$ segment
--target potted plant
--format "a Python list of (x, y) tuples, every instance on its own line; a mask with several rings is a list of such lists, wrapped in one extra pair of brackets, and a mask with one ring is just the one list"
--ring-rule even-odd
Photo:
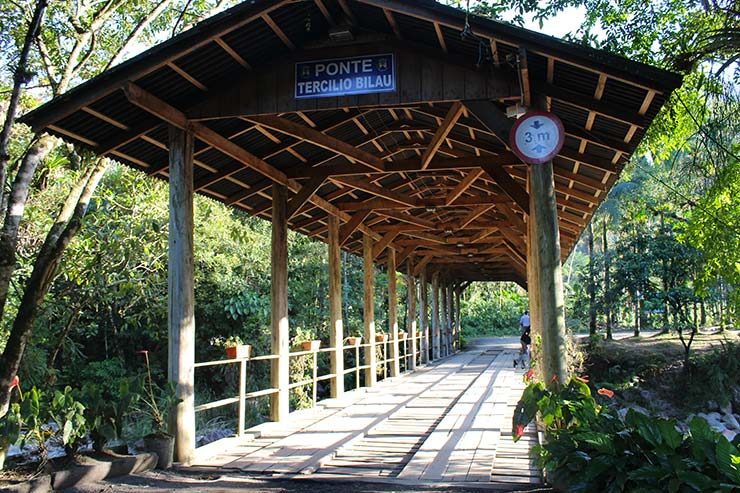
[(404, 331), (399, 331), (398, 334), (398, 339), (401, 340), (405, 340), (407, 335), (408, 334)]
[(303, 351), (318, 351), (321, 345), (321, 341), (319, 340), (310, 340), (308, 341), (304, 341), (301, 343), (301, 347)]
[(375, 339), (376, 342), (383, 343), (387, 341), (388, 335), (384, 333), (380, 333), (382, 334), (376, 334)]
[(230, 359), (246, 359), (250, 358), (252, 346), (247, 344), (244, 344), (240, 337), (236, 336), (231, 336), (224, 340), (223, 344), (227, 358)]
[(347, 345), (350, 346), (357, 346), (361, 344), (362, 337), (360, 336), (351, 336), (346, 338)]
[(150, 417), (154, 431), (143, 438), (148, 451), (157, 453), (158, 458), (157, 469), (167, 469), (172, 466), (174, 451), (174, 437), (167, 432), (168, 420), (170, 413), (181, 400), (177, 398), (175, 385), (169, 381), (163, 389), (155, 385), (152, 380), (147, 350), (141, 351), (145, 358), (147, 371), (142, 383), (143, 390), (140, 399), (143, 404), (141, 411)]

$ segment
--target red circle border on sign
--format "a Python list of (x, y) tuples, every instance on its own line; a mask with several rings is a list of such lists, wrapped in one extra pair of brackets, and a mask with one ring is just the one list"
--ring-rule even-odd
[[(524, 163), (531, 164), (542, 164), (554, 158), (560, 151), (564, 145), (565, 132), (563, 124), (559, 117), (553, 113), (540, 111), (533, 111), (526, 113), (515, 122), (511, 129), (509, 137), (509, 143), (512, 150)], [(536, 115), (547, 117), (553, 120), (559, 131), (559, 137), (557, 145), (552, 152), (542, 158), (530, 158), (524, 155), (517, 146), (515, 137), (518, 127), (528, 118)]]

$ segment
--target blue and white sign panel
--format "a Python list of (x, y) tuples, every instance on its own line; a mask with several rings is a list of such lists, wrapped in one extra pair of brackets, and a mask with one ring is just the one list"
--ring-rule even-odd
[(390, 92), (396, 91), (396, 71), (393, 54), (381, 54), (347, 58), (301, 62), (296, 63), (295, 92), (295, 99), (316, 98)]

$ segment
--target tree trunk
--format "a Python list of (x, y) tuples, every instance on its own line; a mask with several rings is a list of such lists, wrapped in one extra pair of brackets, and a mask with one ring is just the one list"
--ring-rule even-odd
[(8, 201), (5, 219), (0, 234), (0, 320), (2, 320), (10, 283), (16, 268), (16, 251), (20, 224), (29, 192), (32, 179), (38, 166), (45, 158), (53, 146), (53, 138), (45, 135), (40, 138), (27, 151), (22, 160), (14, 181)]
[(597, 330), (596, 319), (596, 293), (595, 286), (594, 251), (594, 239), (592, 222), (589, 222), (587, 228), (589, 259), (589, 276), (588, 283), (589, 305), (589, 331), (591, 335), (595, 335)]
[(34, 264), (33, 270), (28, 281), (4, 351), (0, 359), (0, 418), (7, 413), (10, 399), (10, 383), (17, 373), (24, 351), (32, 334), (34, 322), (40, 305), (52, 282), (65, 249), (80, 228), (91, 197), (104, 173), (107, 165), (107, 160), (99, 158), (72, 188), (54, 224), (50, 229)]
[(10, 157), (8, 147), (11, 129), (14, 123), (22, 88), (32, 75), (27, 71), (28, 57), (32, 43), (38, 34), (45, 9), (47, 5), (47, 0), (39, 0), (36, 4), (33, 16), (26, 35), (13, 76), (13, 86), (9, 100), (4, 122), (0, 135), (0, 213), (5, 210), (5, 185), (7, 178), (7, 169)]
[(606, 323), (606, 336), (610, 341), (612, 338), (612, 320), (611, 311), (610, 288), (610, 262), (608, 249), (607, 228), (607, 222), (605, 217), (603, 221), (602, 237), (604, 261), (604, 293), (603, 298)]

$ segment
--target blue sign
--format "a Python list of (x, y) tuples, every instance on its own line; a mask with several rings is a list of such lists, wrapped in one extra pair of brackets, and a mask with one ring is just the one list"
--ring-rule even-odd
[(303, 62), (296, 63), (295, 92), (295, 99), (315, 98), (375, 93), (392, 92), (396, 91), (396, 74), (393, 54), (381, 54), (356, 57)]

